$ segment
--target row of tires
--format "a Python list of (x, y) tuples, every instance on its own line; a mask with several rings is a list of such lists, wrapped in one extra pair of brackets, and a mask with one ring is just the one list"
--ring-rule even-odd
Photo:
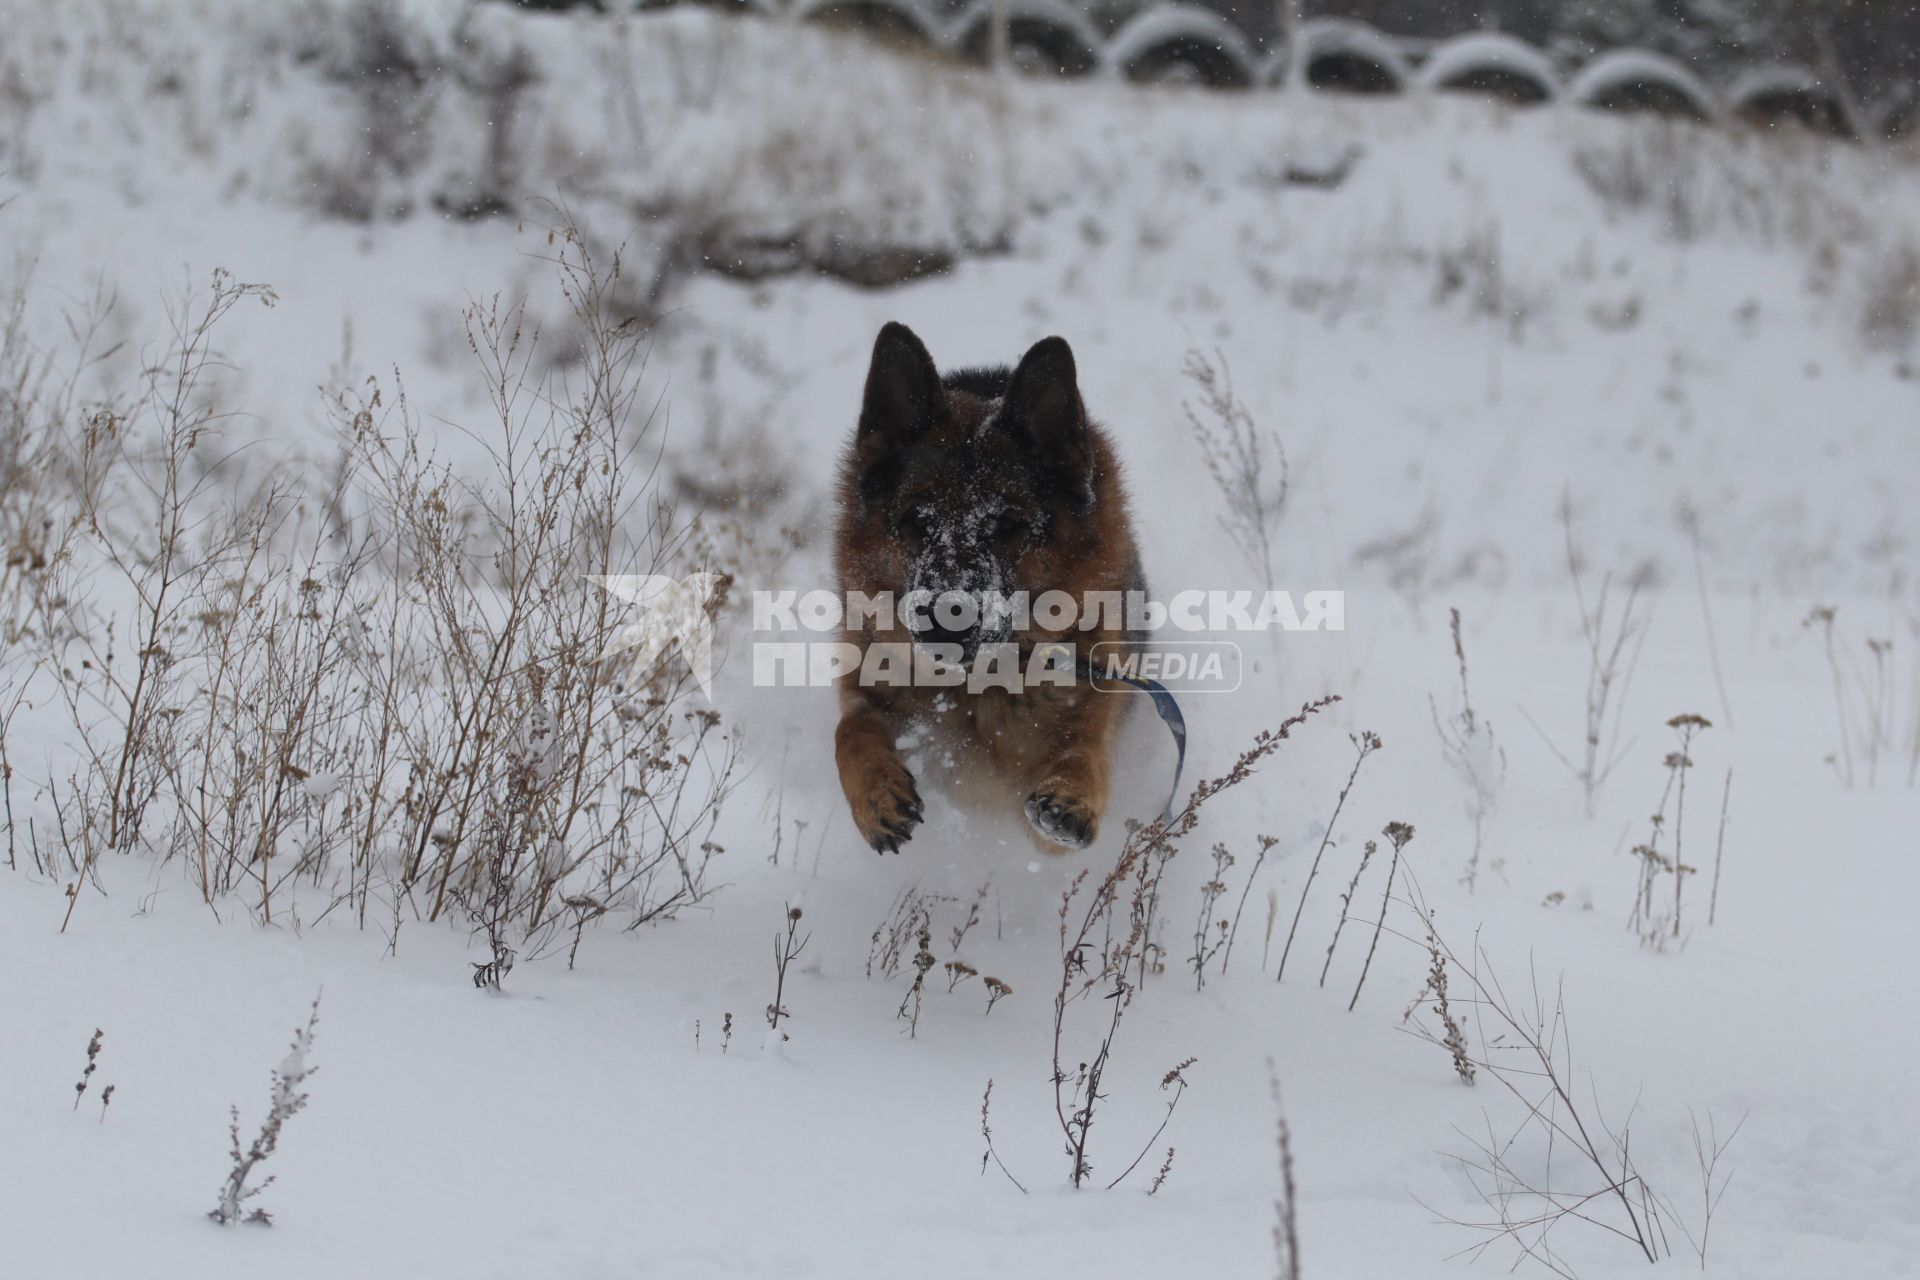
[[(1716, 88), (1672, 58), (1640, 49), (1605, 51), (1568, 73), (1542, 49), (1505, 34), (1479, 31), (1418, 49), (1357, 21), (1318, 19), (1301, 24), (1299, 66), (1306, 83), (1320, 90), (1359, 94), (1395, 94), (1418, 88), (1474, 92), (1525, 105), (1563, 101), (1600, 109), (1650, 112), (1705, 121), (1738, 118), (1764, 125), (1795, 124), (1829, 136), (1898, 138), (1920, 130), (1920, 95), (1910, 89), (1871, 110), (1857, 110), (1816, 72), (1792, 64), (1760, 67)], [(1210, 9), (1176, 1), (1144, 11), (1108, 35), (1066, 0), (1008, 0), (1009, 57), (1022, 69), (1065, 76), (1116, 75), (1144, 82), (1185, 82), (1226, 89), (1282, 84), (1296, 61), (1284, 51), (1262, 53), (1237, 27)], [(955, 15), (943, 17), (919, 0), (745, 0), (748, 8), (845, 25), (977, 60), (987, 56), (995, 0), (973, 0)]]

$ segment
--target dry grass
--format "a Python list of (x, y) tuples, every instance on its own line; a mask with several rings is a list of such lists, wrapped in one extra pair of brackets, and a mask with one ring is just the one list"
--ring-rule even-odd
[(27, 784), (52, 813), (58, 838), (29, 849), (36, 870), (67, 882), (69, 923), (108, 854), (143, 853), (177, 869), (213, 910), (239, 905), (263, 923), (311, 920), (337, 911), (397, 935), (403, 921), (465, 918), (486, 942), (485, 985), (495, 985), (518, 952), (537, 958), (604, 917), (635, 926), (695, 904), (708, 892), (713, 830), (735, 774), (736, 743), (713, 712), (692, 702), (687, 664), (669, 649), (649, 668), (616, 676), (601, 662), (626, 625), (617, 602), (584, 584), (586, 575), (686, 572), (689, 531), (652, 487), (646, 329), (620, 309), (622, 255), (598, 256), (575, 225), (563, 222), (550, 233), (551, 263), (570, 315), (567, 359), (548, 362), (521, 310), (491, 300), (468, 311), (468, 346), (494, 418), (477, 432), (492, 466), (475, 475), (434, 456), (403, 387), (372, 382), (335, 394), (338, 458), (318, 479), (246, 465), (216, 338), (242, 307), (273, 304), (272, 289), (221, 273), (172, 307), (172, 341), (127, 394), (79, 395), (79, 371), (96, 367), (98, 321), (74, 323), (71, 372), (26, 345), (17, 321), (0, 329), (0, 485), (10, 552), (0, 582), (8, 685), (0, 689), (0, 756), (11, 828), (16, 773), (5, 750), (15, 711), (29, 697), (62, 710), (77, 757)]
[(1474, 843), (1462, 881), (1470, 893), (1476, 888), (1488, 825), (1496, 808), (1507, 765), (1504, 749), (1500, 746), (1490, 722), (1475, 709), (1471, 698), (1460, 611), (1450, 609), (1450, 633), (1458, 670), (1460, 688), (1458, 706), (1443, 718), (1435, 699), (1429, 698), (1431, 716), (1448, 766), (1467, 792), (1466, 813), (1473, 825)]
[(1633, 744), (1619, 745), (1620, 724), (1626, 698), (1647, 634), (1650, 620), (1641, 599), (1650, 573), (1642, 568), (1627, 576), (1624, 592), (1616, 591), (1616, 578), (1611, 572), (1602, 575), (1597, 592), (1589, 596), (1585, 562), (1576, 542), (1571, 491), (1563, 493), (1560, 506), (1566, 562), (1579, 613), (1587, 663), (1581, 745), (1571, 754), (1562, 751), (1523, 707), (1522, 713), (1556, 757), (1582, 785), (1587, 816), (1592, 817), (1600, 790)]
[(1283, 980), (1286, 965), (1311, 888), (1323, 858), (1332, 840), (1339, 816), (1357, 780), (1357, 776), (1368, 757), (1382, 747), (1382, 740), (1370, 730), (1349, 737), (1357, 753), (1349, 777), (1340, 792), (1326, 828), (1309, 869), (1283, 949), (1275, 981)]
[[(1876, 787), (1884, 774), (1899, 774), (1903, 750), (1905, 783), (1910, 790), (1920, 781), (1920, 642), (1920, 620), (1905, 618), (1905, 635), (1889, 601), (1889, 615), (1875, 635), (1841, 624), (1837, 607), (1817, 605), (1802, 622), (1804, 628), (1818, 635), (1830, 682), (1835, 720), (1835, 746), (1826, 759), (1843, 787)], [(1900, 724), (1903, 703), (1907, 705), (1905, 731)]]
[(1356, 1007), (1377, 950), (1381, 934), (1386, 929), (1385, 922), (1389, 906), (1392, 901), (1395, 879), (1401, 865), (1403, 850), (1415, 836), (1414, 828), (1403, 822), (1392, 822), (1385, 827), (1382, 834), (1387, 838), (1392, 849), (1387, 878), (1382, 891), (1381, 909), (1355, 989), (1347, 1007), (1350, 1012)]
[[(1682, 942), (1684, 887), (1687, 877), (1697, 874), (1697, 869), (1684, 861), (1684, 804), (1687, 779), (1695, 764), (1690, 754), (1693, 737), (1712, 725), (1702, 717), (1689, 713), (1674, 717), (1667, 722), (1676, 735), (1678, 747), (1662, 759), (1668, 775), (1658, 808), (1651, 817), (1649, 838), (1633, 848), (1638, 877), (1629, 925), (1645, 947), (1661, 952)], [(1666, 805), (1672, 799), (1675, 805), (1673, 820), (1669, 827)], [(1662, 846), (1670, 831), (1671, 848)]]
[[(1222, 792), (1239, 785), (1299, 727), (1339, 698), (1328, 696), (1307, 704), (1272, 730), (1262, 731), (1227, 772), (1199, 783), (1172, 817), (1130, 826), (1129, 835), (1113, 866), (1097, 878), (1084, 869), (1063, 892), (1059, 912), (1061, 967), (1053, 1004), (1051, 1069), (1055, 1118), (1069, 1158), (1069, 1181), (1077, 1190), (1092, 1178), (1090, 1142), (1122, 1020), (1145, 976), (1158, 884), (1180, 841), (1193, 831), (1205, 806)], [(1068, 1050), (1074, 1012), (1096, 994), (1100, 993), (1097, 1046), (1082, 1059)], [(1162, 1087), (1177, 1084), (1159, 1129), (1109, 1187), (1115, 1186), (1135, 1168), (1169, 1121), (1184, 1085), (1185, 1062), (1167, 1074)]]
[(1189, 349), (1183, 371), (1199, 402), (1181, 404), (1193, 439), (1224, 504), (1218, 523), (1265, 589), (1275, 585), (1273, 542), (1287, 509), (1291, 469), (1277, 433), (1260, 430), (1247, 406), (1237, 397), (1225, 354), (1217, 351), (1212, 356)]

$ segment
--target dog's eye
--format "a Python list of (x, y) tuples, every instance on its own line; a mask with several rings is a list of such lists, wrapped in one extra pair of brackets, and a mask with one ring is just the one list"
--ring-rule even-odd
[(1027, 523), (1011, 513), (1002, 513), (997, 517), (994, 529), (994, 538), (1001, 543), (1011, 543), (1023, 538), (1027, 531)]
[(898, 523), (903, 530), (915, 536), (923, 539), (928, 536), (931, 526), (929, 515), (923, 507), (912, 507), (902, 511), (898, 518)]

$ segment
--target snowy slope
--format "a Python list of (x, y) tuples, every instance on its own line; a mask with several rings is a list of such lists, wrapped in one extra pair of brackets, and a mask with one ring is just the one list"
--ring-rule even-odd
[[(104, 286), (124, 351), (87, 377), (123, 375), (165, 338), (165, 303), (220, 265), (280, 296), (221, 332), (255, 467), (329, 456), (321, 389), (395, 377), (455, 459), (485, 411), (458, 322), (466, 301), (502, 290), (561, 328), (538, 196), (644, 263), (696, 216), (761, 239), (903, 243), (960, 255), (952, 273), (879, 292), (804, 273), (749, 284), (702, 271), (674, 279), (647, 373), (681, 473), (733, 477), (745, 460), (779, 479), (741, 553), (743, 586), (821, 585), (833, 469), (878, 324), (906, 320), (946, 365), (1005, 360), (1055, 331), (1073, 342), (1088, 405), (1120, 443), (1156, 588), (1256, 586), (1211, 517), (1220, 505), (1185, 425), (1187, 350), (1217, 351), (1293, 468), (1275, 585), (1348, 592), (1345, 634), (1285, 636), (1235, 697), (1191, 695), (1192, 778), (1221, 773), (1255, 733), (1327, 691), (1343, 698), (1216, 804), (1166, 872), (1166, 971), (1149, 977), (1119, 1030), (1093, 1151), (1102, 1184), (1139, 1152), (1165, 1113), (1164, 1072), (1191, 1055), (1190, 1086), (1143, 1168), (1117, 1190), (1069, 1191), (1049, 1076), (1061, 891), (1120, 844), (1041, 863), (1020, 831), (933, 797), (928, 824), (898, 858), (877, 859), (851, 834), (830, 762), (831, 694), (752, 688), (739, 612), (715, 701), (748, 743), (750, 771), (719, 827), (725, 889), (679, 919), (632, 933), (590, 928), (578, 955), (521, 962), (496, 997), (469, 982), (483, 946), (451, 923), (356, 928), (317, 894), (263, 930), (238, 900), (211, 912), (177, 868), (111, 854), (63, 934), (64, 885), (22, 869), (0, 876), (0, 1230), (22, 1275), (1248, 1276), (1276, 1273), (1273, 1062), (1291, 1129), (1304, 1276), (1460, 1275), (1486, 1209), (1450, 1156), (1518, 1123), (1520, 1105), (1485, 1071), (1472, 1089), (1401, 1020), (1428, 970), (1419, 942), (1386, 936), (1349, 1014), (1386, 870), (1381, 845), (1321, 988), (1316, 978), (1363, 844), (1392, 820), (1417, 828), (1405, 862), (1450, 944), (1520, 990), (1563, 991), (1580, 1098), (1631, 1129), (1638, 1166), (1698, 1233), (1700, 1186), (1688, 1115), (1732, 1129), (1705, 1274), (1724, 1277), (1911, 1276), (1920, 1241), (1920, 1124), (1905, 1076), (1920, 1047), (1902, 944), (1920, 881), (1911, 764), (1920, 698), (1916, 526), (1920, 181), (1911, 156), (1421, 95), (1386, 103), (993, 82), (805, 29), (671, 12), (628, 24), (479, 10), (468, 45), (527, 49), (539, 75), (515, 105), (514, 217), (463, 222), (433, 207), (485, 184), (485, 102), (445, 81), (419, 109), (407, 172), (336, 173), (369, 149), (360, 99), (327, 76), (333, 9), (100, 2), (61, 25), (14, 5), (1, 218), (44, 348), (63, 350), (59, 316)], [(1715, 721), (1691, 746), (1686, 860), (1707, 866), (1731, 769), (1717, 923), (1705, 926), (1706, 874), (1690, 880), (1683, 944), (1653, 951), (1630, 932), (1638, 859), (1683, 711)], [(1605, 572), (1642, 583), (1647, 632), (1618, 701), (1622, 757), (1592, 806), (1556, 752), (1577, 756), (1590, 670), (1565, 543), (1570, 524), (1589, 597)], [(267, 1165), (272, 1229), (220, 1231), (203, 1218), (227, 1169), (227, 1106), (250, 1137), (290, 1033), (322, 992), (311, 1099)], [(870, 937), (907, 888), (942, 895), (933, 948), (1013, 987), (988, 1016), (980, 977), (950, 993), (936, 968), (915, 1034), (898, 1017), (907, 978), (867, 974)], [(1474, 890), (1469, 796), (1435, 730), (1460, 704), (1447, 611), (1461, 610), (1472, 697), (1506, 755)], [(79, 750), (44, 701), (10, 724), (14, 848), (55, 839), (50, 792)], [(1214, 841), (1230, 846), (1229, 908), (1265, 834), (1279, 838), (1252, 887), (1231, 967), (1197, 992), (1185, 960)], [(1144, 712), (1127, 726), (1122, 794), (1144, 818), (1161, 795), (1171, 751)], [(1581, 1276), (1643, 1275), (1637, 1249), (1573, 1220), (1551, 1242)], [(1382, 736), (1342, 809), (1282, 984), (1274, 964), (1363, 730)], [(786, 983), (786, 1039), (767, 1032), (771, 939), (792, 903), (812, 938)], [(980, 1097), (992, 1078), (994, 1146), (1031, 1195), (981, 1165)], [(1834, 605), (1844, 723), (1812, 607)], [(1871, 786), (1859, 727), (1875, 706), (1890, 727)], [(106, 1033), (94, 1086), (68, 1109), (93, 1028)], [(457, 5), (406, 6), (453, 48)], [(1068, 1066), (1098, 1047), (1097, 1016), (1075, 1013)], [(340, 186), (374, 196), (365, 222), (326, 212)], [(1287, 178), (1359, 150), (1332, 190)], [(1490, 1018), (1467, 1004), (1465, 1036), (1497, 1059)], [(946, 941), (983, 883), (981, 918), (956, 949)], [(1177, 1150), (1165, 1187), (1144, 1194), (1166, 1144)], [(1697, 1267), (1681, 1238), (1662, 1273)], [(1264, 964), (1269, 890), (1281, 914)]]

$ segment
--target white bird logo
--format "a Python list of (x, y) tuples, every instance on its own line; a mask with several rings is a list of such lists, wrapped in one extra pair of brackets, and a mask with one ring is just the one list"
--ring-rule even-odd
[(630, 679), (636, 686), (673, 647), (677, 646), (702, 693), (711, 699), (713, 633), (712, 602), (724, 575), (698, 571), (681, 580), (665, 575), (589, 575), (589, 582), (644, 611), (640, 619), (621, 628), (600, 656), (602, 661), (631, 650)]

